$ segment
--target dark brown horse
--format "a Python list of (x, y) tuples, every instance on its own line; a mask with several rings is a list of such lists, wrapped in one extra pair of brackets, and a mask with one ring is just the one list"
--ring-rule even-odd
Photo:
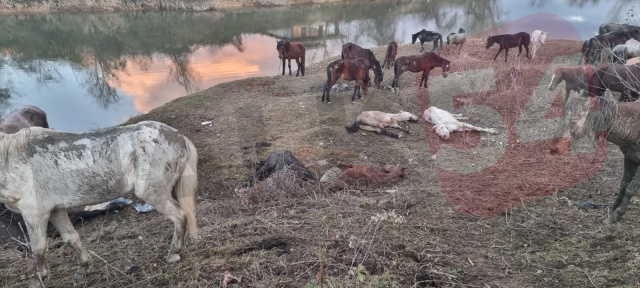
[(505, 62), (507, 62), (508, 52), (509, 48), (513, 48), (518, 47), (519, 51), (518, 58), (521, 53), (523, 46), (526, 50), (526, 55), (529, 59), (529, 54), (530, 34), (525, 32), (521, 32), (514, 34), (506, 34), (490, 36), (487, 39), (486, 49), (488, 49), (495, 43), (499, 44), (499, 49), (494, 58), (494, 62), (496, 60), (498, 55), (505, 49)]
[(419, 40), (421, 44), (421, 48), (420, 52), (424, 51), (424, 43), (427, 42), (433, 42), (434, 44), (432, 51), (436, 51), (435, 50), (438, 46), (441, 51), (442, 48), (443, 38), (441, 34), (439, 33), (422, 29), (422, 30), (414, 34), (412, 34), (412, 44), (413, 44), (418, 40)]
[(385, 57), (384, 64), (383, 62), (382, 68), (386, 67), (384, 66), (386, 65), (388, 70), (394, 62), (397, 55), (398, 46), (396, 42), (395, 41), (391, 41), (388, 45), (387, 50)]
[(437, 54), (433, 52), (427, 52), (419, 55), (401, 56), (395, 61), (394, 68), (394, 78), (392, 84), (392, 88), (398, 87), (399, 77), (406, 71), (417, 73), (422, 71), (422, 76), (418, 89), (424, 84), (424, 88), (428, 88), (427, 82), (430, 71), (436, 67), (442, 67), (443, 75), (446, 79), (449, 69), (450, 61), (441, 57)]
[[(365, 49), (355, 44), (351, 43), (347, 43), (343, 45), (342, 50), (341, 59), (348, 59), (352, 60), (359, 59), (363, 60), (368, 69), (372, 69), (374, 72), (374, 81), (376, 88), (380, 89), (380, 85), (383, 80), (383, 73), (379, 62), (372, 51), (368, 49)], [(371, 86), (371, 82), (367, 85)]]
[(627, 65), (612, 63), (605, 63), (597, 66), (590, 80), (595, 88), (588, 92), (589, 96), (603, 96), (606, 89), (622, 93), (619, 99), (620, 102), (632, 102), (637, 100), (640, 95), (637, 91), (640, 91), (640, 66), (634, 65)]
[(327, 69), (327, 81), (323, 89), (322, 102), (326, 99), (327, 103), (331, 103), (329, 93), (331, 89), (338, 79), (351, 80), (355, 80), (354, 91), (352, 97), (352, 103), (355, 103), (356, 92), (360, 100), (361, 98), (360, 89), (361, 85), (365, 94), (367, 93), (370, 80), (367, 66), (362, 59), (351, 60), (349, 59), (339, 59), (328, 64)]
[(285, 73), (285, 61), (288, 60), (289, 74), (292, 77), (291, 66), (291, 59), (295, 60), (297, 64), (297, 70), (296, 77), (301, 73), (303, 77), (305, 73), (305, 54), (306, 50), (303, 44), (298, 42), (292, 42), (284, 40), (285, 41), (281, 40), (277, 42), (276, 50), (277, 49), (280, 59), (282, 59), (282, 75), (286, 74)]
[(616, 46), (624, 44), (630, 39), (635, 39), (640, 41), (640, 30), (623, 30), (621, 31), (614, 31), (601, 35), (597, 35), (587, 40), (586, 48), (583, 48), (583, 52), (584, 58), (586, 63), (595, 63), (599, 59), (603, 49), (610, 50)]

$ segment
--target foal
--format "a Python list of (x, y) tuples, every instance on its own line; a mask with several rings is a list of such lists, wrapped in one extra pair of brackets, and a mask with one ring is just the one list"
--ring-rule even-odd
[(281, 40), (277, 42), (276, 50), (277, 49), (280, 59), (282, 59), (282, 75), (286, 74), (285, 73), (285, 61), (288, 60), (289, 76), (292, 76), (291, 67), (291, 59), (295, 60), (297, 65), (297, 69), (296, 78), (301, 73), (303, 77), (305, 73), (305, 54), (306, 50), (303, 44), (298, 42), (293, 42)]
[(519, 51), (518, 58), (521, 53), (523, 46), (526, 50), (526, 55), (529, 59), (529, 53), (530, 35), (525, 32), (521, 32), (514, 34), (508, 34), (489, 36), (487, 39), (486, 49), (489, 49), (495, 43), (499, 44), (499, 49), (494, 58), (494, 62), (496, 60), (498, 55), (505, 49), (505, 62), (507, 62), (508, 52), (509, 48), (513, 48), (518, 47)]

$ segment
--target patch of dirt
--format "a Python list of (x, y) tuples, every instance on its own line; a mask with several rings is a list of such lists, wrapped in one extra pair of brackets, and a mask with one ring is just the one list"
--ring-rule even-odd
[[(166, 123), (180, 130), (194, 142), (199, 153), (197, 214), (201, 240), (188, 239), (181, 263), (170, 265), (164, 262), (174, 224), (156, 212), (138, 214), (129, 209), (76, 226), (86, 247), (97, 255), (85, 281), (87, 287), (159, 287), (218, 287), (229, 274), (241, 280), (227, 287), (321, 287), (320, 282), (334, 286), (393, 287), (567, 287), (639, 286), (640, 255), (637, 202), (631, 202), (630, 209), (619, 224), (604, 227), (599, 221), (606, 211), (570, 208), (561, 197), (607, 203), (613, 200), (622, 171), (621, 153), (610, 145), (582, 153), (554, 157), (548, 156), (549, 137), (561, 112), (560, 94), (565, 92), (563, 83), (554, 92), (546, 89), (554, 65), (575, 66), (582, 42), (549, 39), (532, 62), (511, 50), (509, 62), (493, 61), (497, 47), (485, 49), (483, 39), (470, 38), (459, 55), (440, 54), (453, 62), (448, 78), (443, 78), (438, 68), (431, 71), (428, 89), (417, 89), (418, 74), (406, 73), (400, 78), (400, 93), (374, 89), (351, 105), (351, 92), (333, 93), (332, 104), (321, 103), (321, 88), (325, 80), (324, 68), (333, 58), (308, 67), (304, 77), (286, 76), (261, 77), (221, 84), (199, 93), (178, 99), (131, 121), (152, 120)], [(327, 194), (310, 186), (288, 194), (283, 190), (248, 199), (233, 192), (252, 170), (244, 164), (265, 159), (270, 152), (288, 149), (319, 176), (339, 161), (373, 166), (381, 170), (386, 163), (408, 167), (409, 176), (393, 187), (366, 189), (350, 187)], [(441, 140), (424, 121), (409, 124), (413, 133), (395, 139), (368, 132), (346, 133), (345, 128), (362, 110), (409, 111), (418, 114), (431, 105), (465, 114), (473, 125), (498, 128), (498, 135), (454, 131), (449, 140)], [(1, 244), (3, 259), (0, 264), (0, 285), (11, 287), (24, 286), (32, 271), (31, 261), (11, 241)], [(51, 269), (49, 287), (69, 287), (76, 265), (71, 248), (55, 246), (61, 239), (51, 239), (48, 259)], [(400, 45), (399, 56), (418, 54), (420, 45)], [(135, 264), (141, 271), (131, 276), (120, 272)], [(394, 70), (384, 70), (384, 85), (390, 85)], [(383, 59), (385, 47), (372, 49), (378, 59)], [(202, 119), (213, 120), (213, 126), (201, 126)]]

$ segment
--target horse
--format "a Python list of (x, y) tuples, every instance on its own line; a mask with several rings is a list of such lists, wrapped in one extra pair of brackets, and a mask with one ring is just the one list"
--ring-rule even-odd
[(277, 49), (280, 59), (282, 59), (282, 75), (286, 74), (285, 73), (285, 61), (288, 60), (289, 76), (292, 76), (291, 67), (291, 59), (295, 60), (297, 65), (297, 69), (296, 78), (301, 73), (303, 77), (305, 73), (305, 57), (306, 49), (302, 43), (297, 42), (293, 42), (280, 40), (281, 41), (277, 41), (276, 49)]
[(67, 208), (95, 204), (121, 197), (132, 192), (166, 216), (176, 225), (166, 262), (173, 263), (180, 261), (187, 227), (192, 237), (196, 238), (195, 198), (197, 182), (197, 151), (191, 141), (173, 128), (158, 122), (144, 121), (136, 124), (103, 129), (85, 133), (71, 133), (36, 127), (23, 129), (14, 134), (0, 134), (0, 168), (3, 172), (0, 182), (0, 201), (13, 211), (21, 213), (25, 221), (33, 255), (37, 279), (46, 279), (50, 272), (45, 257), (47, 247), (46, 230), (49, 219), (60, 233), (63, 240), (75, 250), (79, 257), (79, 274), (90, 264), (91, 260), (69, 218)]
[[(342, 48), (341, 59), (349, 59), (351, 60), (362, 59), (367, 67), (367, 69), (372, 69), (374, 72), (374, 81), (376, 88), (380, 89), (380, 85), (383, 80), (383, 74), (380, 63), (376, 58), (373, 52), (369, 49), (365, 49), (355, 44), (351, 43), (345, 43)], [(371, 86), (370, 83), (367, 85)]]
[(610, 32), (619, 31), (627, 32), (640, 31), (640, 27), (638, 26), (627, 24), (605, 23), (604, 23), (599, 26), (599, 35), (603, 35)]
[(399, 134), (387, 130), (386, 127), (396, 128), (409, 134), (410, 130), (399, 125), (399, 123), (406, 123), (406, 121), (418, 121), (419, 117), (409, 112), (403, 111), (394, 114), (377, 111), (364, 111), (359, 114), (354, 122), (345, 127), (349, 133), (354, 133), (361, 129), (375, 132), (379, 134), (390, 136), (396, 138), (401, 138)]
[(290, 170), (297, 176), (299, 176), (303, 181), (317, 180), (315, 176), (305, 167), (303, 163), (296, 158), (289, 150), (285, 150), (281, 151), (277, 151), (270, 153), (266, 160), (257, 163), (256, 168), (253, 174), (235, 190), (236, 193), (241, 193), (245, 192), (253, 186), (255, 182), (267, 179), (277, 172), (285, 170)]
[(603, 49), (611, 49), (618, 45), (625, 44), (629, 39), (633, 39), (640, 40), (640, 31), (636, 30), (632, 30), (630, 31), (615, 31), (609, 32), (605, 34), (595, 36), (587, 40), (587, 46), (583, 53), (584, 55), (585, 63), (591, 62), (592, 63), (596, 61), (596, 59), (600, 59), (600, 56)]
[(490, 36), (487, 39), (486, 49), (489, 49), (495, 43), (499, 44), (499, 49), (494, 58), (494, 62), (503, 49), (505, 52), (505, 63), (507, 60), (508, 52), (509, 48), (513, 48), (518, 47), (519, 51), (518, 58), (522, 51), (523, 46), (526, 50), (527, 59), (529, 57), (529, 53), (530, 35), (525, 32), (520, 32), (515, 34), (506, 34)]
[(589, 89), (588, 94), (591, 96), (602, 96), (607, 89), (622, 93), (618, 101), (625, 102), (631, 102), (637, 100), (640, 95), (640, 66), (636, 65), (627, 65), (611, 63), (604, 63), (597, 66), (590, 80), (593, 84), (594, 89)]
[(348, 164), (340, 162), (337, 165), (348, 168), (340, 173), (337, 178), (338, 182), (346, 183), (352, 185), (362, 185), (371, 188), (375, 188), (384, 185), (390, 185), (395, 184), (407, 176), (407, 168), (393, 165), (385, 165), (385, 172), (378, 172), (375, 168), (368, 166), (353, 164)]
[(412, 34), (412, 43), (410, 44), (415, 44), (416, 40), (418, 39), (420, 40), (421, 48), (420, 52), (424, 51), (424, 43), (427, 42), (433, 42), (434, 44), (433, 49), (432, 47), (432, 52), (439, 46), (440, 49), (442, 49), (442, 35), (438, 33), (432, 31), (428, 31), (424, 29), (422, 29), (422, 30), (414, 34)]
[(395, 41), (391, 41), (388, 45), (387, 50), (385, 57), (384, 64), (383, 62), (382, 68), (384, 68), (386, 64), (388, 70), (389, 68), (390, 70), (391, 64), (393, 64), (396, 58), (397, 54), (398, 46), (396, 42)]
[(352, 97), (352, 103), (355, 103), (355, 97), (357, 91), (358, 98), (361, 99), (360, 89), (361, 85), (365, 94), (367, 93), (370, 80), (368, 73), (368, 69), (364, 61), (360, 59), (355, 60), (345, 59), (339, 59), (332, 62), (327, 65), (327, 80), (324, 86), (322, 98), (322, 102), (324, 102), (326, 98), (327, 103), (331, 103), (329, 93), (330, 90), (337, 80), (341, 78), (347, 80), (355, 80), (354, 91)]
[(427, 88), (428, 77), (431, 70), (437, 67), (442, 67), (443, 77), (446, 78), (451, 62), (435, 53), (431, 52), (427, 52), (419, 55), (402, 56), (396, 59), (394, 66), (394, 78), (392, 84), (392, 88), (398, 87), (399, 83), (399, 78), (405, 71), (409, 71), (415, 73), (422, 71), (422, 76), (418, 87), (420, 88), (424, 82), (424, 87)]
[(572, 67), (559, 67), (555, 68), (549, 86), (549, 90), (553, 90), (563, 81), (565, 81), (565, 95), (562, 103), (566, 103), (571, 90), (580, 93), (583, 91), (587, 91), (588, 87), (587, 83), (589, 75), (593, 75), (595, 67), (588, 65), (584, 66)]
[(437, 135), (446, 140), (449, 139), (450, 132), (457, 131), (472, 131), (487, 132), (493, 134), (499, 134), (496, 128), (483, 128), (474, 126), (467, 123), (461, 122), (458, 120), (464, 120), (469, 119), (459, 114), (453, 114), (445, 110), (440, 109), (434, 106), (431, 106), (423, 112), (422, 117), (428, 122), (434, 124), (431, 130), (435, 130)]
[(447, 49), (446, 49), (449, 55), (449, 48), (451, 44), (455, 44), (456, 46), (454, 49), (454, 53), (458, 46), (459, 45), (461, 46), (458, 50), (458, 54), (460, 54), (461, 49), (464, 44), (466, 41), (467, 36), (466, 35), (466, 31), (462, 28), (460, 28), (458, 32), (459, 33), (450, 33), (447, 37)]
[(619, 147), (624, 157), (624, 170), (618, 194), (603, 222), (611, 224), (618, 222), (621, 216), (626, 212), (628, 204), (636, 192), (626, 189), (633, 179), (640, 164), (640, 120), (640, 103), (636, 102), (630, 103), (617, 103), (610, 94), (602, 97), (585, 97), (571, 96), (564, 108), (565, 113), (557, 129), (556, 136), (550, 149), (551, 155), (560, 155), (569, 149), (571, 143), (587, 134), (596, 133), (615, 145)]
[(532, 55), (531, 59), (533, 60), (535, 57), (537, 51), (540, 47), (544, 45), (546, 39), (547, 33), (547, 32), (539, 30), (534, 30), (531, 35), (531, 40), (529, 41), (533, 44), (532, 49)]
[(617, 45), (611, 50), (611, 63), (617, 63), (621, 64), (625, 63), (628, 59), (636, 57), (640, 57), (640, 44), (623, 44)]

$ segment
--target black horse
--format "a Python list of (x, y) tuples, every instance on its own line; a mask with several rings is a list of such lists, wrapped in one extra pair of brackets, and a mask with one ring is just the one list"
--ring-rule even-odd
[(412, 44), (415, 44), (416, 40), (419, 39), (421, 44), (421, 48), (420, 52), (422, 52), (424, 48), (424, 43), (427, 42), (433, 42), (434, 44), (432, 51), (434, 51), (439, 45), (439, 49), (442, 49), (443, 42), (442, 35), (438, 33), (432, 31), (428, 31), (424, 29), (422, 29), (422, 30), (414, 34), (412, 34)]

